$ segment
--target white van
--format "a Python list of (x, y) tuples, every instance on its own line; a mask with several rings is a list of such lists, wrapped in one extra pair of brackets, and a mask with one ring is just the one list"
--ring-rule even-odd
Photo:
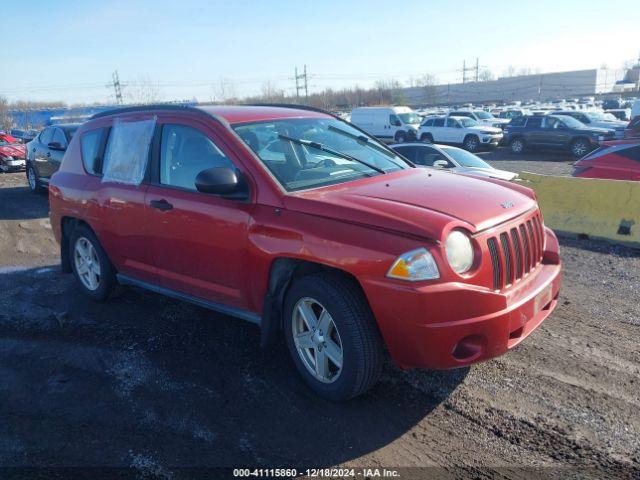
[(421, 121), (421, 117), (409, 107), (363, 107), (354, 109), (351, 113), (351, 122), (355, 125), (371, 135), (383, 139), (392, 139), (397, 143), (414, 140)]

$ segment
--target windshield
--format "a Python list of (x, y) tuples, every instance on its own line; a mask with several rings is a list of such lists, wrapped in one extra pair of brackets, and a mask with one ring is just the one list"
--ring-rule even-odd
[(289, 118), (277, 120), (234, 125), (233, 129), (256, 154), (271, 173), (286, 190), (292, 191), (345, 182), (411, 167), (406, 161), (377, 141), (339, 120), (323, 118), (309, 118), (297, 119)]
[(465, 150), (459, 148), (453, 147), (440, 147), (444, 152), (452, 158), (457, 163), (461, 166), (465, 167), (486, 168), (492, 168), (491, 166), (475, 155)]
[(562, 121), (567, 127), (572, 128), (583, 128), (585, 125), (581, 122), (572, 117), (563, 115), (561, 118)]
[(479, 124), (476, 120), (469, 118), (460, 118), (459, 121), (461, 123), (463, 127), (471, 127), (479, 125)]
[(404, 124), (420, 124), (421, 120), (420, 116), (413, 112), (409, 113), (398, 114), (398, 116)]
[(495, 117), (494, 116), (487, 112), (483, 111), (476, 111), (474, 112), (478, 119), (484, 120), (488, 119), (492, 119)]

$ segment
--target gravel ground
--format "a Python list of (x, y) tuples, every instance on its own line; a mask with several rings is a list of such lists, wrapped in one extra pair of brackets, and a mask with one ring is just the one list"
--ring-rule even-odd
[(572, 170), (572, 163), (576, 162), (572, 157), (562, 153), (537, 151), (535, 152), (526, 152), (521, 155), (515, 155), (505, 148), (499, 148), (494, 150), (486, 152), (481, 152), (477, 155), (495, 168), (519, 173), (524, 172), (528, 172), (549, 175), (570, 175)]
[[(131, 288), (111, 303), (95, 304), (81, 296), (71, 276), (59, 273), (57, 249), (47, 220), (47, 197), (28, 193), (22, 173), (0, 175), (0, 420), (0, 467), (118, 467), (141, 478), (191, 478), (196, 475), (183, 467), (257, 466), (352, 467), (414, 467), (402, 472), (404, 478), (442, 477), (447, 478), (640, 478), (640, 251), (588, 241), (562, 240), (564, 282), (558, 309), (533, 335), (505, 356), (465, 369), (443, 372), (419, 371), (401, 372), (388, 365), (381, 381), (369, 394), (341, 406), (317, 399), (299, 379), (284, 349), (259, 350), (259, 331), (255, 326), (181, 302)], [(562, 162), (535, 162), (518, 160), (524, 169)]]

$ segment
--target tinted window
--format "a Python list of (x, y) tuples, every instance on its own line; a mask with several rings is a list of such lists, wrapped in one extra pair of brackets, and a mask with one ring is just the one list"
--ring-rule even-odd
[(465, 117), (474, 118), (473, 114), (470, 112), (454, 112), (449, 115), (454, 116), (461, 116)]
[(67, 127), (62, 129), (68, 140), (69, 143), (77, 130), (78, 127)]
[(404, 157), (411, 161), (414, 161), (416, 147), (406, 146), (402, 146), (404, 147), (400, 147), (394, 148), (394, 150)]
[(457, 126), (458, 122), (455, 120), (451, 118), (447, 118), (446, 121), (446, 127), (450, 127), (454, 128)]
[(52, 141), (53, 135), (53, 129), (51, 128), (46, 128), (40, 135), (40, 142), (45, 145), (46, 145)]
[(444, 120), (443, 118), (439, 118), (434, 120), (433, 125), (435, 127), (443, 127), (444, 125)]
[(401, 124), (400, 120), (397, 116), (392, 114), (389, 117), (390, 124), (396, 126), (400, 126)]
[(234, 168), (233, 164), (211, 140), (199, 131), (193, 128), (181, 125), (163, 125), (160, 158), (160, 183), (167, 185), (184, 188), (195, 191), (195, 178), (200, 172), (209, 168), (220, 167), (227, 167)]
[(528, 118), (526, 125), (529, 128), (539, 128), (541, 127), (542, 119), (545, 118), (541, 116), (539, 117), (532, 117)]
[(633, 147), (627, 148), (618, 152), (619, 155), (635, 161), (640, 163), (640, 144), (639, 146), (635, 146)]
[(519, 116), (521, 117), (516, 117), (511, 120), (509, 124), (509, 126), (514, 126), (519, 127), (524, 126), (527, 119), (523, 116)]
[(80, 139), (82, 161), (87, 172), (91, 174), (99, 174), (99, 162), (98, 155), (103, 129), (97, 129), (83, 134)]
[(433, 126), (434, 120), (435, 119), (429, 119), (424, 121), (423, 126)]
[(54, 131), (52, 142), (56, 142), (60, 144), (62, 147), (66, 147), (67, 143), (66, 137), (65, 136), (61, 129), (57, 128)]
[(436, 160), (443, 160), (447, 162), (448, 169), (454, 165), (442, 154), (435, 149), (428, 147), (421, 147), (416, 149), (417, 150), (414, 162), (418, 165), (423, 166), (432, 166)]

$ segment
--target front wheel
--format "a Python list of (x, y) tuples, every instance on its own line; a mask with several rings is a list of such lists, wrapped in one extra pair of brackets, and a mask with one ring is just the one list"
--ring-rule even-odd
[(398, 131), (395, 135), (395, 139), (396, 143), (403, 143), (407, 140), (407, 136), (405, 132), (403, 131)]
[(520, 138), (514, 138), (510, 143), (510, 148), (513, 154), (519, 154), (523, 153), (525, 149), (525, 145), (524, 141)]
[(464, 140), (463, 145), (466, 150), (470, 152), (474, 152), (478, 150), (479, 148), (480, 143), (478, 137), (474, 135), (468, 135)]
[(364, 393), (376, 383), (381, 372), (383, 361), (382, 341), (373, 315), (363, 294), (354, 281), (333, 272), (324, 272), (303, 277), (295, 281), (286, 295), (284, 313), (284, 330), (288, 347), (295, 365), (302, 378), (317, 394), (331, 401), (344, 401)]

